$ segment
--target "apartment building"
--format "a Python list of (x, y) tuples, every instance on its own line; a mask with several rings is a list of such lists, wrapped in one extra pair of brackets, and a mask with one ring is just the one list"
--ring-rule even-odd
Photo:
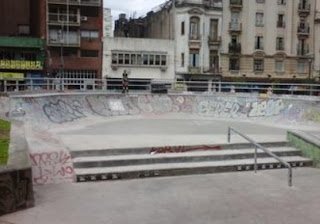
[(39, 13), (38, 13), (35, 1), (29, 0), (19, 1), (21, 0), (2, 0), (0, 3), (0, 91), (3, 90), (2, 84), (5, 82), (10, 82), (15, 83), (21, 81), (22, 83), (25, 77), (38, 77), (43, 75), (44, 70), (45, 48), (45, 43), (39, 34), (37, 23), (34, 21), (39, 21)]
[(47, 48), (47, 72), (51, 77), (78, 78), (102, 78), (102, 47), (103, 25), (103, 5), (101, 0), (47, 0), (41, 3), (41, 13), (43, 21), (41, 26), (43, 32), (45, 32)]
[(223, 2), (223, 39), (221, 57), (223, 80), (264, 81), (268, 81), (272, 80), (297, 82), (315, 77), (314, 68), (315, 51), (319, 51), (319, 47), (315, 47), (315, 12), (316, 0), (229, 0)]

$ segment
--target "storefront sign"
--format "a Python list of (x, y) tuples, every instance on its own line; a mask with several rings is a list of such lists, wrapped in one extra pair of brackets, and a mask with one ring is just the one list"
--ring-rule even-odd
[(10, 60), (0, 60), (0, 69), (9, 69), (26, 70), (41, 70), (43, 69), (42, 62), (40, 61), (28, 61)]
[(0, 72), (0, 80), (23, 80), (24, 78), (24, 74), (22, 73), (12, 73)]

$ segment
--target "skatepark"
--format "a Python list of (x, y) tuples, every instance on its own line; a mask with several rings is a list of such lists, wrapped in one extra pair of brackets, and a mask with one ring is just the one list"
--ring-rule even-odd
[[(194, 94), (144, 94), (58, 93), (38, 94), (25, 95), (14, 94), (9, 97), (0, 97), (1, 116), (8, 116), (20, 125), (17, 129), (24, 136), (28, 146), (29, 164), (32, 170), (32, 180), (35, 191), (35, 208), (5, 216), (3, 220), (9, 223), (88, 223), (91, 219), (95, 223), (129, 223), (133, 222), (150, 223), (207, 223), (215, 216), (216, 223), (250, 223), (273, 223), (276, 219), (283, 223), (300, 223), (303, 206), (307, 206), (310, 213), (320, 208), (316, 202), (320, 195), (314, 187), (320, 174), (319, 170), (311, 167), (318, 166), (320, 155), (316, 145), (320, 140), (320, 100), (317, 96), (265, 95), (240, 93)], [(228, 127), (235, 128), (290, 164), (293, 169), (293, 188), (287, 185), (287, 168), (262, 150), (258, 150), (258, 173), (254, 173), (254, 145), (235, 133), (231, 133), (231, 141), (228, 142)], [(291, 210), (284, 210), (283, 217), (277, 210), (290, 206), (292, 202), (302, 205)], [(265, 207), (270, 211), (261, 216), (257, 206)], [(64, 211), (71, 207), (75, 210), (70, 218)], [(107, 208), (108, 219), (103, 216), (103, 208)], [(317, 223), (313, 216), (309, 216), (309, 223)], [(129, 213), (124, 216), (117, 214), (126, 209)], [(55, 206), (61, 217), (55, 217)], [(193, 220), (198, 216), (204, 216), (202, 220)], [(241, 207), (241, 201), (249, 202)], [(134, 204), (132, 212), (128, 206)], [(273, 208), (272, 203), (281, 204)], [(305, 195), (304, 199), (300, 194), (301, 190)], [(303, 200), (307, 198), (309, 203)]]

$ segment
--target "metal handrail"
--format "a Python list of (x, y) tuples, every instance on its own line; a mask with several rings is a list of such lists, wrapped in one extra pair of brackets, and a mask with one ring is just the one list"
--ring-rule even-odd
[(255, 174), (257, 171), (257, 150), (260, 149), (262, 150), (269, 155), (277, 160), (281, 163), (288, 168), (288, 186), (291, 187), (292, 187), (292, 166), (287, 162), (282, 159), (255, 141), (246, 135), (242, 133), (234, 128), (230, 127), (228, 127), (228, 143), (230, 143), (231, 139), (231, 132), (233, 132), (239, 135), (251, 143), (255, 146), (254, 161), (255, 161), (254, 168)]

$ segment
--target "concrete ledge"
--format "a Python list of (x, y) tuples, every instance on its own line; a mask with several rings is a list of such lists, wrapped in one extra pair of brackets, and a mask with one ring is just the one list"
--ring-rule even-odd
[(34, 201), (32, 179), (32, 174), (29, 157), (28, 148), (27, 141), (26, 143), (24, 128), (22, 123), (15, 121), (11, 123), (11, 135), (9, 153), (9, 157), (7, 166), (0, 167), (0, 215), (14, 212), (19, 210), (28, 208), (34, 206)]
[(313, 160), (314, 164), (315, 167), (320, 168), (320, 140), (308, 134), (301, 131), (288, 131), (287, 133), (287, 137), (289, 144), (290, 145), (299, 149), (302, 151), (302, 155), (309, 158)]

